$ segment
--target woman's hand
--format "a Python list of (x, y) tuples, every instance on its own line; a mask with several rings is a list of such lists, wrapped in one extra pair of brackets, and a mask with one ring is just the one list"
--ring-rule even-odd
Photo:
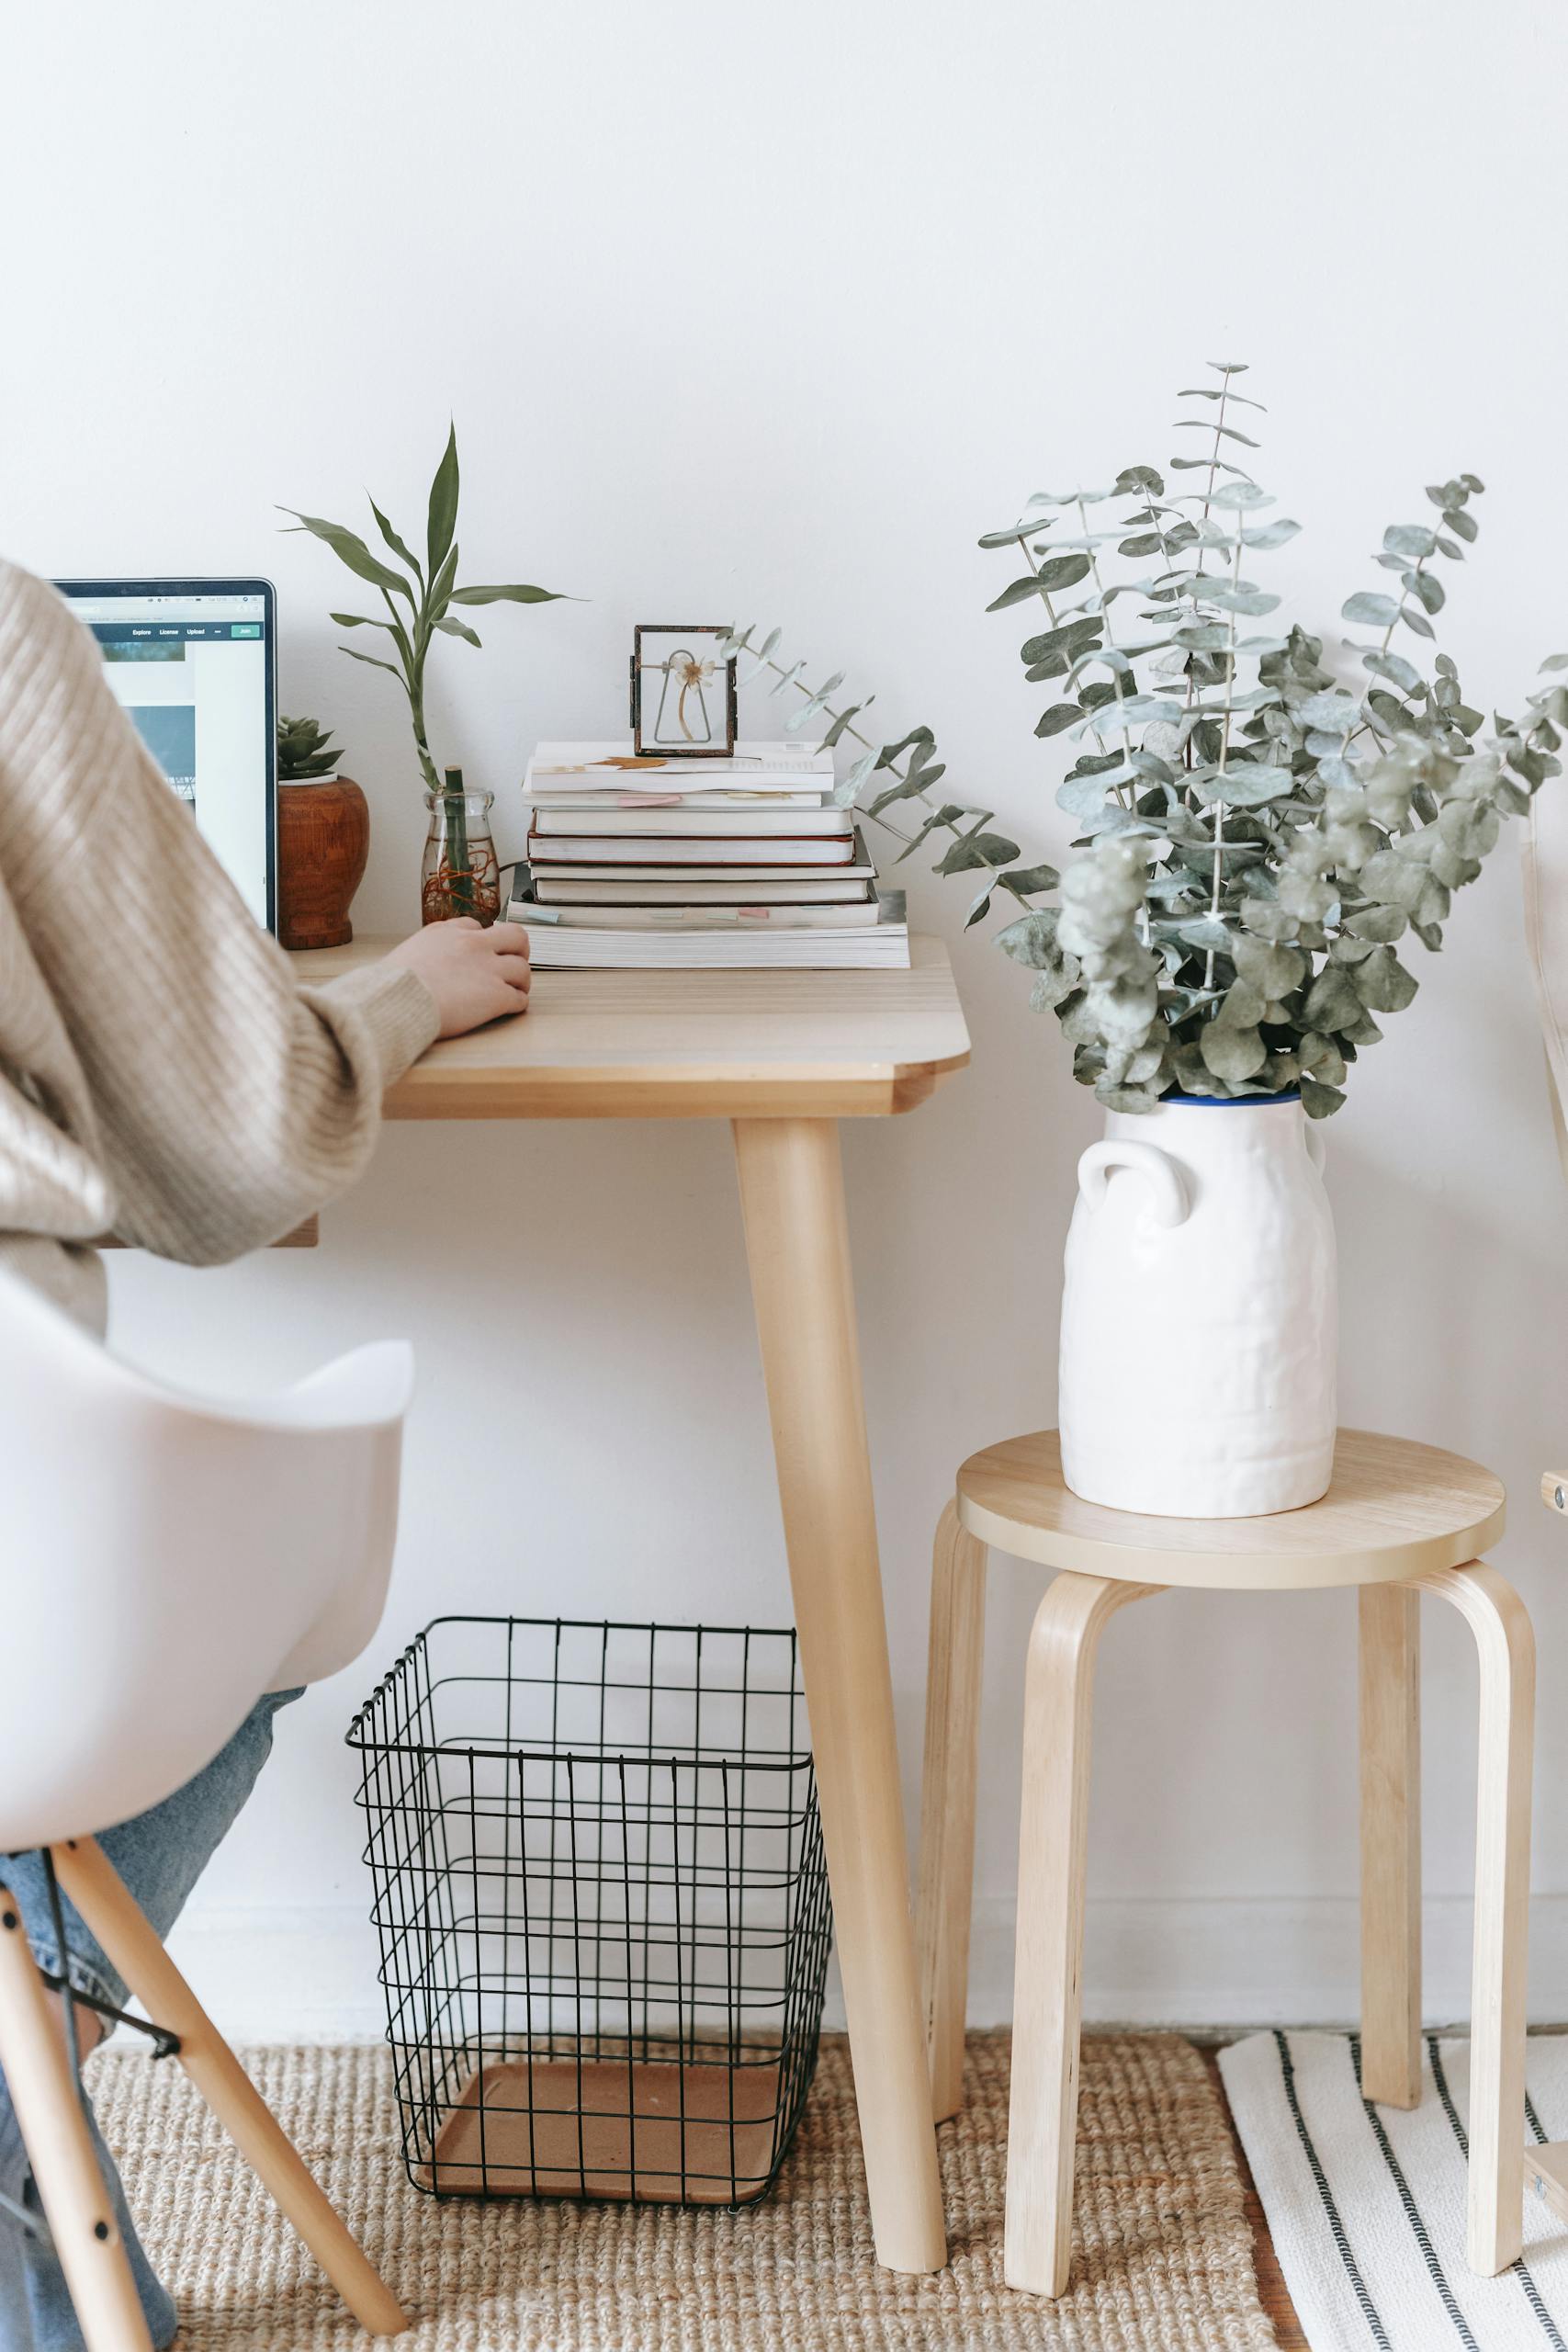
[(502, 1015), (519, 1013), (527, 1010), (531, 978), (528, 934), (523, 924), (502, 920), (485, 929), (469, 916), (429, 924), (390, 951), (386, 962), (412, 970), (434, 997), (440, 1012), (440, 1036), (459, 1035)]

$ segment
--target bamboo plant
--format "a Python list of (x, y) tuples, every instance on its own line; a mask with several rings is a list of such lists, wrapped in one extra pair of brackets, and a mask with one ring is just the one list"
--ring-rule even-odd
[[(331, 619), (344, 629), (371, 628), (389, 636), (395, 659), (389, 660), (348, 645), (339, 648), (351, 658), (392, 674), (407, 696), (416, 753), (426, 790), (441, 797), (445, 791), (429, 745), (425, 712), (426, 662), (437, 632), (479, 648), (482, 639), (453, 609), (504, 602), (530, 605), (557, 600), (560, 593), (525, 584), (457, 585), (459, 549), (457, 536), (460, 480), (455, 424), (429, 491), (423, 561), (402, 538), (372, 497), (367, 496), (378, 532), (400, 568), (394, 568), (348, 526), (285, 507), (295, 518), (289, 528), (308, 532), (325, 543), (353, 574), (377, 590), (386, 611), (380, 616), (334, 611)], [(465, 911), (464, 874), (468, 865), (466, 804), (459, 794), (447, 797), (447, 854), (454, 887), (450, 899), (456, 912)]]

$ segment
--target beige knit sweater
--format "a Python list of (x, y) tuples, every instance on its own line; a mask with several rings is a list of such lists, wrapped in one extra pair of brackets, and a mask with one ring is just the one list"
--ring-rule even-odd
[(92, 1328), (104, 1328), (105, 1281), (94, 1238), (112, 1234), (187, 1264), (220, 1263), (274, 1239), (355, 1179), (376, 1142), (382, 1091), (436, 1035), (434, 999), (412, 972), (370, 967), (326, 986), (300, 987), (285, 954), (257, 926), (108, 688), (93, 640), (45, 583), (0, 560), (0, 1264), (26, 1276)]

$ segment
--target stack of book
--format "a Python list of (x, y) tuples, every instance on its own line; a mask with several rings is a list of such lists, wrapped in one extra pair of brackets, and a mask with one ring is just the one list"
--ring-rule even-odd
[(833, 757), (784, 743), (739, 743), (730, 760), (634, 757), (629, 743), (540, 743), (527, 769), (524, 786), (529, 810), (528, 879), (507, 910), (531, 928), (533, 962), (539, 967), (792, 967), (841, 968), (908, 965), (908, 935), (898, 899), (879, 897), (875, 872), (851, 809), (835, 805)]

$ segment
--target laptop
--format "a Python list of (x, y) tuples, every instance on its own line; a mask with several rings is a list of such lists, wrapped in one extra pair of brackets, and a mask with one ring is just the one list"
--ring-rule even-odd
[(54, 584), (99, 644), (108, 681), (174, 790), (181, 797), (258, 922), (276, 932), (276, 600), (272, 583), (258, 578), (161, 579), (59, 580)]

